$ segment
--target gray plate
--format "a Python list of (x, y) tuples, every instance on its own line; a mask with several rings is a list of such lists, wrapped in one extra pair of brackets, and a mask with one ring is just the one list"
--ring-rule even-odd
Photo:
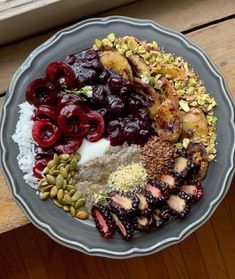
[[(1, 154), (2, 166), (6, 180), (16, 200), (32, 222), (56, 241), (64, 245), (91, 255), (97, 255), (116, 258), (124, 258), (150, 254), (181, 241), (201, 225), (206, 222), (227, 192), (234, 172), (234, 138), (235, 133), (234, 122), (234, 105), (228, 89), (222, 76), (205, 53), (197, 46), (181, 34), (175, 31), (148, 20), (141, 20), (125, 17), (115, 16), (111, 17), (86, 20), (60, 31), (43, 44), (33, 51), (19, 68), (13, 77), (9, 87), (1, 113)], [(159, 231), (147, 234), (136, 234), (133, 240), (129, 242), (123, 241), (117, 233), (113, 239), (104, 241), (94, 227), (71, 218), (50, 202), (41, 202), (35, 194), (35, 191), (25, 184), (22, 173), (17, 164), (16, 157), (18, 153), (17, 145), (12, 140), (11, 136), (14, 132), (18, 118), (18, 104), (25, 102), (25, 88), (29, 82), (39, 76), (43, 76), (47, 64), (55, 60), (63, 60), (66, 56), (91, 46), (95, 38), (102, 38), (111, 32), (121, 35), (133, 35), (141, 39), (152, 40), (157, 40), (159, 44), (164, 46), (166, 51), (172, 52), (183, 57), (193, 67), (205, 84), (208, 90), (218, 103), (215, 113), (219, 120), (217, 127), (218, 141), (218, 151), (217, 162), (211, 163), (206, 179), (202, 182), (205, 189), (205, 197), (193, 207), (190, 215), (184, 220), (177, 220), (166, 225)]]

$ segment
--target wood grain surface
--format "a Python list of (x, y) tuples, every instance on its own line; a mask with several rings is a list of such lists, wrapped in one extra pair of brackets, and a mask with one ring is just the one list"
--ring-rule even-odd
[[(151, 256), (118, 261), (114, 260), (87, 256), (59, 245), (37, 229), (33, 225), (21, 226), (29, 222), (21, 210), (12, 198), (1, 173), (0, 174), (0, 233), (4, 233), (0, 237), (0, 278), (81, 278), (170, 278), (174, 279), (191, 278), (228, 278), (235, 279), (235, 273), (235, 178), (233, 181), (229, 191), (224, 200), (215, 212), (210, 220), (194, 233), (181, 243)], [(198, 26), (202, 26), (193, 32), (186, 32), (188, 37), (200, 46), (207, 52), (224, 76), (234, 97), (235, 97), (235, 20), (230, 16), (235, 14), (235, 8), (234, 1), (223, 0), (219, 1), (208, 0), (204, 1), (158, 1), (153, 6), (153, 1), (145, 0), (110, 12), (105, 15), (118, 14), (152, 19), (181, 31), (185, 31)], [(0, 93), (6, 90), (10, 79), (15, 70), (30, 52), (55, 32), (51, 32), (21, 42), (0, 48)], [(221, 22), (205, 25), (221, 18)], [(0, 106), (3, 99), (0, 97)]]

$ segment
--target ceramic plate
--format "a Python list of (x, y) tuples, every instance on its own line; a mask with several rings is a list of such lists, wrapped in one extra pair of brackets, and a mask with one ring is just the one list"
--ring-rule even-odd
[[(227, 192), (234, 172), (234, 136), (235, 132), (234, 125), (234, 105), (228, 89), (222, 76), (205, 53), (201, 49), (180, 33), (148, 20), (141, 20), (125, 17), (116, 16), (112, 17), (88, 19), (65, 29), (56, 34), (32, 52), (16, 72), (11, 81), (1, 112), (1, 153), (2, 167), (5, 177), (13, 196), (32, 222), (40, 229), (61, 244), (91, 255), (97, 255), (116, 258), (123, 258), (150, 254), (181, 241), (208, 220)], [(203, 183), (205, 194), (204, 198), (193, 207), (190, 215), (185, 220), (177, 220), (166, 225), (161, 230), (146, 234), (136, 234), (133, 240), (129, 242), (123, 241), (118, 233), (114, 238), (108, 241), (101, 238), (93, 224), (84, 223), (69, 217), (50, 201), (45, 203), (40, 201), (33, 190), (23, 181), (23, 175), (18, 166), (16, 157), (19, 152), (18, 148), (11, 137), (14, 132), (19, 115), (18, 104), (25, 102), (25, 89), (29, 82), (44, 73), (46, 65), (54, 60), (62, 60), (68, 55), (92, 46), (95, 38), (101, 38), (112, 32), (121, 35), (133, 35), (141, 39), (145, 39), (149, 41), (156, 40), (163, 46), (167, 52), (171, 52), (183, 57), (194, 69), (205, 83), (205, 86), (218, 103), (215, 113), (219, 120), (217, 127), (218, 143), (218, 152), (217, 161), (210, 164), (207, 176)]]

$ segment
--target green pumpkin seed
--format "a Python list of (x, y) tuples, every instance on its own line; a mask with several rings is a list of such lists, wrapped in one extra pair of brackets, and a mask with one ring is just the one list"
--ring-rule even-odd
[(64, 207), (63, 205), (63, 210), (67, 212), (70, 210), (70, 207), (66, 205)]
[(70, 171), (71, 176), (72, 178), (75, 174), (75, 171)]
[(42, 172), (44, 174), (50, 173), (49, 172), (49, 168), (47, 167), (45, 167)]
[(69, 205), (70, 205), (72, 201), (70, 195), (66, 193), (65, 192), (64, 198), (64, 202)]
[(56, 182), (56, 181), (55, 177), (49, 174), (48, 175), (47, 173), (46, 178), (49, 183), (49, 184), (53, 184), (53, 186)]
[(42, 178), (38, 183), (37, 187), (38, 189), (42, 186), (45, 186), (43, 184), (45, 183), (46, 185), (45, 181), (46, 183), (46, 178)]
[(73, 200), (71, 201), (76, 201), (81, 198), (83, 197), (83, 193), (79, 190), (77, 190), (74, 194), (71, 199)]
[(72, 185), (68, 184), (67, 183), (66, 190), (70, 192), (72, 190), (76, 188)]
[(48, 192), (43, 192), (45, 193), (41, 193), (40, 196), (40, 200), (42, 200), (43, 201), (48, 199), (50, 193)]
[(55, 204), (56, 205), (61, 208), (64, 206), (58, 202), (58, 201), (54, 199), (53, 201)]
[(59, 159), (63, 161), (67, 161), (70, 157), (70, 155), (68, 154), (60, 154), (59, 157)]
[(57, 167), (58, 171), (61, 167), (65, 167), (67, 163), (65, 162), (61, 162)]
[(55, 153), (53, 157), (54, 164), (57, 165), (60, 163), (60, 159), (58, 155), (58, 154)]
[(69, 191), (69, 195), (72, 197), (76, 191), (76, 189), (71, 189), (73, 190)]
[(83, 198), (81, 198), (77, 200), (75, 204), (75, 208), (77, 209), (85, 205), (85, 199)]
[(68, 174), (65, 167), (61, 167), (59, 170), (61, 175), (62, 175), (63, 178), (65, 178), (69, 175)]
[(71, 216), (74, 217), (75, 215), (75, 208), (71, 206), (69, 210)]
[(67, 187), (67, 181), (65, 179), (63, 185), (63, 189), (64, 191)]
[(76, 170), (77, 168), (77, 160), (78, 159), (74, 158), (70, 161), (70, 170)]
[(68, 184), (73, 185), (75, 185), (75, 181), (72, 177), (68, 180)]
[(50, 190), (55, 186), (53, 185), (48, 185), (44, 187), (44, 192), (50, 192)]
[(54, 176), (56, 176), (60, 173), (59, 170), (53, 169), (54, 170), (51, 169), (49, 173), (50, 174)]
[(67, 174), (70, 170), (70, 165), (69, 164), (65, 166), (65, 168), (67, 172)]
[(53, 172), (56, 168), (55, 164), (49, 171), (49, 173), (50, 175), (52, 171)]
[(56, 194), (57, 196), (58, 188), (56, 186), (52, 186), (54, 187), (50, 190), (50, 196), (52, 199), (55, 198)]
[(76, 217), (79, 219), (85, 220), (86, 219), (90, 216), (89, 215), (86, 211), (79, 211), (76, 213)]
[(55, 165), (53, 160), (50, 160), (47, 165), (48, 169), (50, 169)]
[(71, 177), (71, 173), (68, 173), (67, 178), (67, 182)]
[(62, 188), (64, 184), (64, 179), (62, 175), (60, 173), (56, 178), (56, 185), (58, 188)]
[(61, 189), (59, 189), (57, 193), (57, 198), (59, 202), (61, 202), (63, 198), (64, 194), (63, 190)]

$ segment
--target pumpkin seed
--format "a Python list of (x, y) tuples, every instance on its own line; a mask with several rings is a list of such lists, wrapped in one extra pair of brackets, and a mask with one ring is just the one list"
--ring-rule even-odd
[(48, 185), (44, 187), (44, 192), (50, 192), (50, 191), (53, 187), (55, 185)]
[(64, 179), (62, 175), (60, 173), (56, 178), (56, 185), (58, 188), (62, 188), (64, 184)]
[(59, 170), (61, 175), (62, 175), (63, 178), (65, 178), (69, 175), (68, 174), (65, 167), (61, 167)]
[(71, 189), (73, 190), (69, 191), (69, 195), (72, 197), (76, 191), (76, 189)]
[(37, 187), (38, 189), (42, 186), (44, 186), (43, 183), (46, 182), (46, 178), (42, 178), (38, 183)]
[(75, 181), (72, 177), (68, 180), (68, 184), (73, 185), (75, 185)]
[(65, 179), (63, 185), (63, 189), (64, 191), (67, 187), (67, 181)]
[(72, 178), (75, 174), (75, 171), (70, 171), (71, 176)]
[(75, 215), (75, 209), (72, 205), (69, 210), (71, 216), (74, 217)]
[(74, 158), (70, 161), (70, 170), (76, 170), (77, 168), (77, 160), (78, 159)]
[(58, 202), (58, 201), (54, 199), (53, 201), (55, 204), (56, 205), (61, 208), (64, 206)]
[(70, 207), (66, 205), (64, 207), (63, 205), (63, 210), (67, 212), (70, 210)]
[(54, 153), (53, 160), (56, 166), (57, 165), (60, 163), (60, 159), (58, 155), (59, 154)]
[(47, 173), (46, 178), (49, 183), (49, 184), (53, 184), (53, 186), (56, 182), (56, 181), (55, 177), (49, 174), (48, 175)]
[(68, 184), (67, 183), (66, 190), (70, 192), (72, 190), (76, 188), (72, 185)]
[(51, 174), (56, 168), (55, 164), (49, 171), (49, 174)]
[(83, 197), (83, 193), (79, 190), (77, 190), (74, 194), (71, 199), (73, 200), (71, 201), (76, 201), (81, 198)]
[(40, 200), (42, 200), (43, 201), (48, 199), (50, 193), (48, 192), (43, 192), (45, 193), (41, 193), (40, 196)]
[(82, 219), (83, 220), (88, 218), (89, 216), (89, 214), (87, 212), (83, 211), (79, 211), (76, 213), (76, 217), (79, 219)]
[(85, 199), (83, 198), (81, 198), (77, 200), (75, 204), (75, 208), (77, 209), (85, 205)]
[(50, 169), (55, 165), (53, 160), (50, 160), (47, 165), (48, 169)]
[(64, 162), (61, 162), (57, 167), (58, 171), (61, 167), (63, 167), (68, 163)]
[(56, 176), (60, 173), (59, 170), (53, 169), (55, 170), (52, 170), (48, 173), (54, 176)]
[(70, 170), (70, 165), (69, 164), (65, 166), (65, 168), (67, 172), (67, 174)]
[(52, 199), (55, 198), (56, 194), (57, 196), (58, 188), (56, 186), (52, 186), (54, 187), (50, 190), (50, 196)]
[(49, 172), (49, 168), (47, 167), (45, 167), (42, 172), (44, 174), (50, 173)]
[(67, 182), (71, 177), (71, 173), (68, 173), (67, 178)]
[(65, 161), (67, 161), (70, 157), (70, 155), (68, 154), (60, 154), (59, 156), (60, 160)]
[(57, 198), (59, 202), (61, 202), (63, 198), (64, 194), (63, 190), (61, 189), (59, 189), (57, 193)]
[(70, 198), (69, 194), (65, 193), (64, 198), (64, 202), (69, 205), (70, 205), (72, 201), (71, 200), (71, 196)]

